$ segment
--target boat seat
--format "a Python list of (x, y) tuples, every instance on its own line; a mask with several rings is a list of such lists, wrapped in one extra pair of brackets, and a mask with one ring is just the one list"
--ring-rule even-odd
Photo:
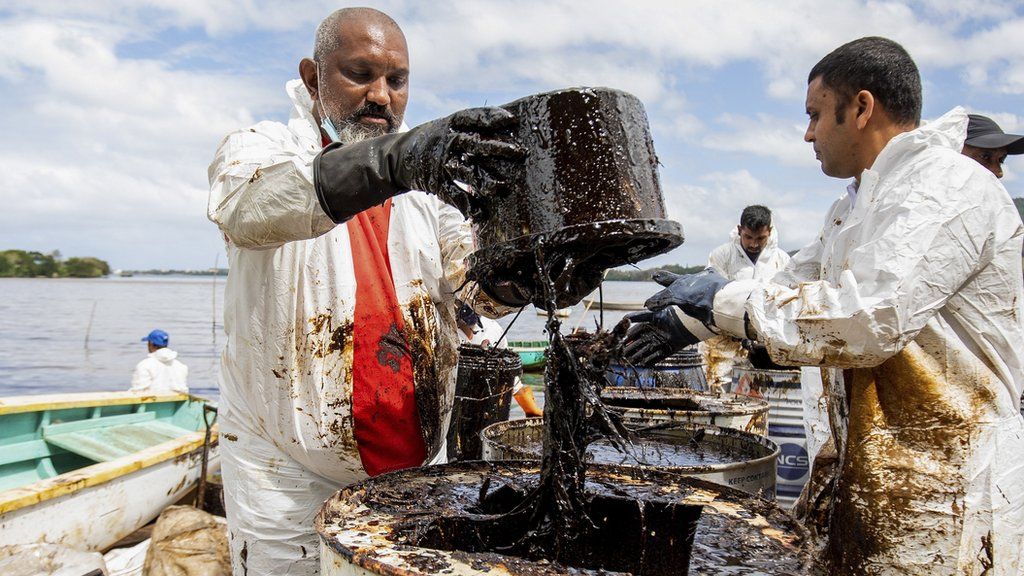
[(105, 462), (125, 456), (192, 432), (165, 422), (154, 420), (154, 413), (138, 413), (125, 416), (149, 416), (145, 418), (130, 419), (123, 416), (109, 417), (111, 419), (120, 418), (129, 422), (94, 426), (76, 426), (69, 428), (58, 428), (62, 426), (78, 425), (108, 418), (99, 418), (54, 425), (44, 427), (44, 439), (48, 443), (98, 462)]
[(43, 440), (29, 440), (23, 442), (8, 444), (0, 446), (0, 466), (44, 458), (48, 458), (66, 451), (58, 447), (49, 445)]

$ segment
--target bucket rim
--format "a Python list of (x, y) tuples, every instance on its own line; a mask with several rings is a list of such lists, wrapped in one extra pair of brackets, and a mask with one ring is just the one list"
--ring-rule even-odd
[[(723, 464), (683, 466), (659, 466), (639, 464), (602, 464), (588, 463), (588, 465), (613, 466), (661, 470), (678, 473), (709, 472), (723, 472), (767, 463), (776, 460), (781, 452), (781, 446), (766, 436), (732, 428), (708, 424), (685, 422), (667, 422), (645, 428), (649, 430), (662, 429), (681, 429), (692, 430), (700, 428), (716, 436), (737, 438), (755, 443), (769, 452), (762, 456)], [(530, 461), (537, 460), (536, 455), (488, 436), (488, 430), (492, 434), (506, 431), (543, 427), (543, 418), (533, 417), (494, 423), (483, 428), (480, 433), (481, 442), (485, 445), (496, 447), (508, 454), (522, 456), (521, 460)], [(507, 459), (494, 461), (507, 461)]]
[[(672, 388), (608, 387), (601, 391), (601, 401), (611, 409), (649, 414), (727, 416), (738, 416), (755, 415), (767, 410), (771, 406), (766, 400), (745, 395), (725, 392), (720, 393), (702, 392), (684, 388)], [(638, 395), (641, 400), (652, 396), (661, 397), (670, 397), (672, 392), (681, 392), (678, 396), (701, 397), (726, 402), (728, 407), (724, 406), (720, 409), (698, 410), (691, 410), (668, 408), (649, 408), (616, 406), (608, 400), (616, 400), (607, 396), (626, 395), (631, 392)]]

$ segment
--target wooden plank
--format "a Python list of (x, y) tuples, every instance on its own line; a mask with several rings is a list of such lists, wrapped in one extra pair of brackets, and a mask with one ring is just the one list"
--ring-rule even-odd
[(42, 428), (43, 438), (48, 439), (52, 436), (100, 428), (117, 426), (155, 420), (157, 414), (150, 412), (136, 413), (79, 420), (63, 423), (46, 425)]
[(59, 448), (53, 448), (43, 440), (32, 440), (28, 441), (5, 445), (0, 446), (0, 466), (4, 465), (47, 457), (65, 451)]

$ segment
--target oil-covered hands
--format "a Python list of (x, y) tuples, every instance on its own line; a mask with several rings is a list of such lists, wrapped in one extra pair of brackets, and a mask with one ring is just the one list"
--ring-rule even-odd
[(659, 310), (674, 304), (688, 315), (700, 320), (705, 326), (714, 327), (713, 307), (715, 295), (729, 282), (712, 268), (707, 268), (695, 274), (679, 275), (663, 270), (654, 273), (653, 280), (665, 287), (645, 302), (645, 306), (651, 310)]
[(463, 110), (444, 118), (423, 124), (404, 133), (390, 134), (347, 145), (332, 142), (313, 161), (313, 179), (318, 199), (325, 212), (336, 222), (343, 222), (365, 209), (378, 204), (395, 195), (411, 190), (420, 190), (435, 194), (470, 218), (486, 216), (488, 197), (503, 194), (509, 184), (510, 175), (521, 165), (526, 152), (515, 140), (516, 117), (506, 110), (497, 106)]
[(674, 306), (657, 311), (645, 311), (633, 313), (626, 316), (631, 324), (625, 338), (623, 350), (625, 359), (633, 365), (642, 366), (654, 364), (682, 348), (702, 341), (689, 330), (684, 322), (687, 316)]
[(651, 365), (685, 347), (714, 336), (713, 306), (714, 296), (729, 281), (710, 268), (696, 274), (679, 275), (666, 271), (657, 271), (652, 278), (666, 288), (644, 302), (649, 311), (635, 313), (627, 316), (631, 324), (624, 343), (625, 359), (635, 365)]

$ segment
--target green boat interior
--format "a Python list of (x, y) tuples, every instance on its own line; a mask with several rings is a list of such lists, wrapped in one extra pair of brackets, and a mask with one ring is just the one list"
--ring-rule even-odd
[(36, 410), (0, 415), (0, 491), (27, 485), (98, 463), (110, 461), (203, 429), (203, 402), (190, 400)]

